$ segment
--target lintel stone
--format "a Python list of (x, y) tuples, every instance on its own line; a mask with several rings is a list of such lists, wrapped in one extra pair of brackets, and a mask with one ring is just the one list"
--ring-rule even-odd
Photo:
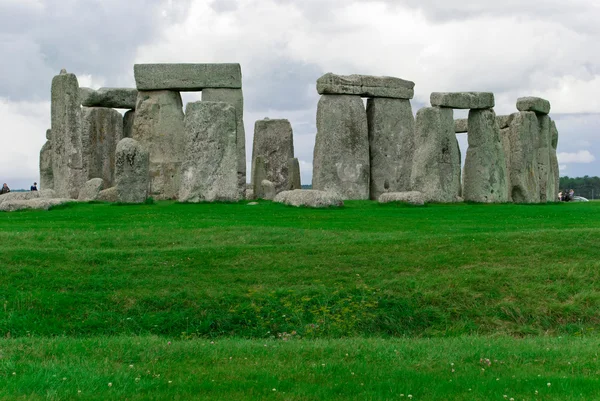
[(136, 86), (138, 90), (164, 90), (187, 91), (201, 91), (206, 88), (227, 88), (238, 89), (242, 87), (241, 65), (237, 63), (222, 63), (220, 64), (138, 64), (134, 65), (134, 74), (136, 82)]
[(551, 106), (549, 101), (545, 99), (536, 97), (522, 97), (517, 100), (517, 109), (520, 111), (532, 111), (541, 114), (549, 114), (550, 112)]
[(80, 89), (81, 105), (87, 107), (101, 107), (110, 108), (131, 109), (135, 110), (138, 92), (135, 88), (101, 88), (97, 90), (89, 88), (81, 87)]
[(495, 105), (494, 94), (490, 92), (449, 92), (445, 93), (441, 92), (433, 92), (430, 97), (431, 106), (459, 109), (484, 109), (493, 108)]
[(415, 83), (410, 81), (404, 80), (399, 78), (383, 76), (355, 75), (344, 76), (331, 73), (327, 73), (317, 80), (317, 90), (319, 94), (346, 95), (357, 95), (363, 97), (376, 97), (406, 99), (412, 99), (414, 96), (414, 89)]

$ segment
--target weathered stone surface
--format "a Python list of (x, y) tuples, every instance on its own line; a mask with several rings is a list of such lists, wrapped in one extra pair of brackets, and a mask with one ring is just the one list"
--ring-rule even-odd
[(46, 134), (46, 138), (49, 142), (51, 139), (51, 133), (52, 133), (51, 129), (47, 129)]
[(0, 211), (8, 212), (27, 209), (47, 210), (54, 206), (60, 205), (65, 203), (74, 202), (74, 200), (69, 198), (36, 198), (38, 199), (23, 200), (19, 200), (7, 201), (0, 204)]
[(509, 127), (512, 121), (516, 115), (518, 113), (512, 113), (514, 114), (496, 116), (496, 120), (498, 124), (499, 128), (501, 130)]
[(132, 137), (134, 121), (135, 117), (135, 111), (133, 110), (129, 110), (124, 114), (123, 119), (123, 138), (130, 138)]
[(457, 109), (482, 109), (493, 108), (495, 105), (494, 94), (490, 92), (451, 92), (445, 93), (437, 92), (433, 92), (430, 97), (431, 105), (433, 106)]
[(137, 89), (146, 91), (163, 90), (190, 91), (201, 91), (206, 88), (227, 88), (238, 89), (242, 87), (242, 77), (240, 64), (235, 63), (225, 64), (138, 64), (134, 65), (134, 73)]
[(370, 152), (370, 196), (372, 200), (377, 200), (382, 193), (389, 192), (400, 192), (409, 191), (411, 183), (412, 161), (414, 150), (415, 123), (411, 105), (409, 100), (397, 99), (376, 98), (367, 100), (367, 112)]
[(544, 114), (545, 115), (538, 115), (538, 138), (536, 146), (537, 152), (537, 162), (539, 185), (539, 198), (540, 202), (544, 203), (548, 202), (548, 197), (552, 202), (553, 194), (548, 194), (548, 186), (550, 178), (551, 163), (550, 160), (550, 152), (552, 139), (551, 126), (551, 120), (549, 116)]
[(273, 183), (267, 180), (263, 180), (261, 183), (262, 190), (263, 194), (264, 194), (263, 199), (268, 200), (273, 200), (277, 194), (275, 186)]
[(383, 193), (378, 199), (378, 203), (383, 203), (400, 202), (407, 203), (415, 205), (424, 205), (425, 201), (425, 196), (421, 192), (415, 191), (410, 191), (406, 192), (395, 192)]
[(79, 192), (78, 201), (90, 201), (97, 200), (101, 191), (104, 186), (104, 182), (102, 178), (93, 178), (85, 183), (83, 187)]
[(53, 154), (52, 149), (52, 145), (49, 139), (43, 146), (40, 152), (39, 162), (40, 182), (40, 189), (53, 189), (54, 185), (53, 169), (52, 156)]
[(547, 202), (554, 202), (558, 201), (559, 183), (559, 166), (557, 156), (558, 132), (555, 121), (551, 121), (551, 145), (549, 149), (550, 153), (550, 171), (548, 180), (547, 197)]
[(149, 176), (149, 152), (142, 144), (135, 140), (130, 138), (124, 138), (118, 143), (116, 151), (115, 172), (115, 180), (119, 203), (142, 203), (148, 198)]
[(238, 184), (241, 198), (244, 198), (244, 192), (246, 185), (246, 163), (245, 132), (243, 116), (244, 114), (244, 102), (242, 89), (222, 89), (208, 88), (202, 91), (202, 101), (220, 102), (224, 102), (233, 106), (236, 110), (237, 130), (236, 144), (237, 148), (237, 156), (238, 164), (237, 168), (238, 180)]
[(236, 112), (234, 107), (225, 102), (202, 102), (187, 103), (185, 123), (185, 153), (180, 191), (180, 201), (188, 202), (236, 201), (240, 199), (237, 170), (237, 150), (236, 139), (237, 133)]
[(265, 194), (262, 186), (262, 182), (267, 179), (266, 163), (264, 157), (258, 155), (254, 160), (252, 168), (252, 172), (251, 183), (253, 190), (254, 197), (257, 199), (265, 199)]
[(517, 110), (522, 111), (528, 111), (535, 112), (541, 114), (549, 114), (551, 109), (550, 103), (548, 100), (536, 97), (522, 97), (517, 100)]
[(536, 146), (539, 134), (538, 120), (535, 112), (520, 112), (514, 118), (509, 129), (509, 134), (511, 151), (510, 158), (510, 181), (511, 189), (510, 194), (514, 203), (538, 203), (540, 198), (537, 158), (537, 151)]
[(275, 189), (277, 193), (289, 189), (289, 172), (288, 167), (289, 159), (294, 157), (293, 136), (291, 124), (287, 119), (264, 119), (255, 122), (252, 157), (254, 159), (258, 157), (262, 158), (264, 162), (266, 174), (266, 179), (270, 181), (275, 185)]
[(101, 88), (97, 90), (83, 87), (84, 88), (80, 88), (81, 105), (87, 107), (101, 107), (110, 108), (131, 109), (135, 109), (138, 93), (137, 89), (131, 88)]
[(253, 188), (251, 186), (247, 186), (245, 193), (245, 199), (248, 200), (252, 200), (256, 199)]
[(119, 202), (119, 197), (118, 192), (116, 187), (112, 187), (107, 189), (106, 189), (99, 192), (97, 199), (99, 201), (110, 202), (114, 203)]
[(55, 76), (52, 81), (51, 96), (51, 127), (52, 133), (51, 140), (53, 156), (52, 161), (52, 166), (54, 181), (54, 187), (59, 197), (77, 199), (79, 188), (87, 181), (83, 163), (81, 111), (78, 80), (75, 75), (60, 71), (60, 75)]
[(118, 143), (123, 137), (123, 119), (121, 114), (117, 111), (110, 108), (92, 107), (82, 107), (82, 136), (83, 158), (84, 169), (86, 172), (86, 179), (99, 178), (103, 179), (107, 187), (114, 186), (115, 151)]
[(289, 176), (288, 181), (289, 185), (288, 190), (294, 190), (302, 188), (301, 183), (301, 178), (299, 162), (298, 158), (292, 158), (288, 160), (288, 174)]
[(495, 113), (491, 108), (484, 110), (470, 110), (468, 121), (469, 130), (468, 145), (463, 176), (463, 199), (469, 201), (487, 203), (503, 203), (508, 202), (508, 188), (506, 182), (507, 171), (505, 158)]
[(315, 208), (322, 208), (335, 206), (336, 207), (343, 206), (343, 200), (339, 195), (323, 191), (315, 190), (294, 190), (292, 191), (284, 191), (276, 195), (274, 202), (287, 204), (287, 205), (299, 207), (301, 206)]
[(511, 155), (510, 132), (510, 128), (504, 128), (500, 130), (500, 138), (504, 154), (506, 170), (506, 190), (508, 202), (512, 202), (511, 185), (510, 177), (511, 171)]
[(337, 194), (344, 199), (369, 199), (369, 185), (370, 165), (368, 128), (366, 112), (362, 100), (359, 96), (339, 95), (322, 95), (317, 110), (317, 131), (313, 162), (313, 189)]
[(139, 91), (132, 134), (132, 138), (139, 142), (150, 152), (150, 182), (149, 195), (157, 200), (174, 199), (178, 198), (178, 192), (181, 180), (181, 164), (184, 152), (184, 116), (181, 97), (178, 92), (170, 91)]
[(23, 201), (35, 199), (46, 199), (55, 198), (56, 194), (54, 190), (50, 189), (43, 189), (38, 191), (20, 192), (11, 192), (7, 194), (0, 195), (0, 204), (11, 201)]
[(456, 119), (455, 122), (455, 133), (467, 133), (468, 131), (468, 119)]
[(328, 73), (317, 80), (317, 90), (319, 94), (342, 95), (355, 95), (363, 97), (375, 97), (405, 99), (412, 99), (414, 96), (414, 82), (392, 77), (383, 77), (364, 75), (354, 75), (344, 76)]
[(461, 190), (461, 164), (459, 147), (456, 139), (453, 115), (453, 110), (449, 108), (426, 107), (418, 110), (416, 118), (415, 153), (413, 159), (413, 166), (411, 178), (411, 187), (413, 191), (419, 191), (424, 194), (426, 201), (448, 203), (459, 201)]

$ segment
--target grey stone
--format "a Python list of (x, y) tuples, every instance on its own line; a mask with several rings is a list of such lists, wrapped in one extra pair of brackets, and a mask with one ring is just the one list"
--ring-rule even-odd
[(398, 202), (407, 203), (415, 205), (424, 205), (425, 201), (425, 197), (421, 192), (415, 191), (410, 191), (406, 192), (395, 192), (383, 193), (378, 199), (378, 203), (387, 203)]
[(49, 139), (43, 146), (40, 152), (39, 162), (40, 180), (40, 189), (53, 189), (54, 185), (53, 166), (52, 157), (53, 154), (52, 149), (52, 145)]
[(89, 88), (80, 88), (81, 104), (86, 107), (101, 107), (110, 108), (131, 109), (135, 109), (138, 93), (137, 89), (131, 88), (101, 88), (97, 90)]
[(415, 123), (410, 100), (398, 99), (375, 98), (367, 100), (367, 112), (370, 152), (370, 196), (371, 200), (377, 200), (382, 193), (389, 192), (402, 192), (410, 190), (411, 181), (412, 163), (414, 147)]
[(114, 186), (115, 151), (118, 143), (123, 137), (123, 119), (121, 114), (117, 111), (110, 108), (92, 107), (82, 107), (82, 138), (84, 169), (86, 172), (86, 179), (99, 178), (103, 179), (107, 187)]
[(52, 134), (51, 138), (52, 150), (52, 168), (54, 180), (54, 187), (58, 197), (77, 199), (79, 188), (87, 181), (83, 161), (81, 110), (77, 77), (73, 74), (62, 73), (54, 77), (52, 81), (51, 96), (51, 126)]
[(288, 161), (288, 174), (289, 176), (288, 181), (289, 185), (288, 190), (302, 189), (301, 182), (301, 178), (299, 162), (298, 158), (290, 158)]
[(512, 188), (510, 180), (511, 164), (511, 155), (510, 132), (510, 128), (504, 128), (500, 130), (500, 138), (502, 145), (504, 155), (506, 170), (506, 190), (508, 202), (512, 202), (511, 188)]
[(240, 64), (234, 63), (227, 64), (138, 64), (134, 65), (134, 73), (137, 89), (149, 91), (160, 90), (193, 91), (201, 91), (206, 88), (227, 88), (238, 89), (242, 87), (242, 77)]
[(48, 189), (43, 189), (38, 191), (18, 192), (11, 192), (6, 194), (0, 195), (0, 204), (5, 202), (20, 201), (25, 201), (35, 199), (46, 199), (55, 198), (56, 194), (54, 190)]
[(119, 202), (126, 203), (142, 203), (148, 198), (149, 176), (149, 152), (142, 144), (135, 140), (130, 138), (124, 138), (118, 143), (116, 151), (115, 172), (115, 176), (116, 190)]
[(258, 157), (262, 158), (264, 162), (266, 174), (266, 179), (270, 181), (275, 185), (275, 189), (277, 193), (290, 188), (288, 167), (289, 159), (294, 157), (293, 136), (291, 124), (287, 119), (266, 119), (256, 121), (255, 123), (252, 154), (253, 160)]
[(252, 168), (252, 172), (251, 183), (253, 191), (254, 197), (257, 199), (264, 199), (265, 197), (264, 190), (263, 192), (262, 182), (267, 179), (266, 163), (264, 157), (258, 155), (254, 160)]
[(369, 200), (369, 186), (370, 164), (368, 130), (366, 111), (361, 98), (357, 96), (341, 95), (323, 95), (318, 103), (317, 114), (317, 131), (314, 151), (313, 166), (313, 189), (333, 193), (344, 199)]
[(275, 186), (273, 183), (267, 180), (263, 180), (261, 183), (262, 190), (263, 194), (264, 194), (263, 199), (268, 200), (273, 200), (277, 194)]
[(238, 184), (240, 192), (240, 197), (244, 199), (244, 192), (246, 185), (246, 165), (245, 130), (243, 117), (244, 115), (244, 102), (242, 89), (222, 89), (208, 88), (202, 91), (202, 101), (220, 102), (224, 102), (233, 106), (236, 110), (237, 128), (237, 135), (236, 139), (238, 167), (237, 166)]
[(67, 203), (74, 202), (74, 199), (64, 198), (36, 198), (38, 199), (6, 201), (0, 204), (0, 211), (9, 212), (28, 209), (41, 210), (47, 210), (54, 206)]
[(315, 190), (294, 190), (292, 191), (284, 191), (276, 195), (273, 202), (281, 203), (292, 206), (300, 207), (301, 206), (315, 208), (338, 207), (343, 206), (343, 200), (339, 195), (323, 191)]
[(493, 108), (495, 105), (494, 94), (490, 92), (449, 92), (449, 93), (433, 92), (430, 97), (431, 105), (434, 106), (451, 108), (456, 109), (482, 109)]
[(505, 129), (509, 127), (512, 121), (516, 115), (518, 113), (512, 113), (514, 114), (506, 115), (501, 115), (496, 117), (497, 122), (500, 130)]
[(536, 149), (537, 147), (537, 161), (539, 185), (539, 198), (540, 202), (545, 203), (553, 200), (553, 194), (549, 192), (548, 184), (549, 184), (551, 169), (550, 152), (552, 139), (551, 126), (551, 120), (549, 116), (541, 113), (538, 117), (538, 139)]
[(468, 119), (456, 119), (455, 122), (455, 133), (467, 133), (468, 131)]
[(225, 102), (202, 102), (187, 103), (185, 123), (185, 153), (180, 191), (180, 201), (189, 202), (236, 201), (240, 199), (237, 170), (237, 154), (236, 137), (237, 133), (236, 112), (234, 107)]
[(105, 189), (99, 192), (98, 196), (96, 200), (101, 201), (114, 203), (119, 202), (119, 197), (118, 192), (116, 187), (110, 187), (112, 188)]
[(102, 178), (93, 178), (85, 183), (83, 187), (79, 192), (78, 201), (90, 201), (97, 200), (100, 192), (103, 188), (104, 182)]
[(406, 99), (412, 99), (414, 96), (414, 82), (392, 77), (383, 77), (364, 75), (356, 75), (342, 76), (331, 73), (327, 73), (317, 80), (317, 90), (319, 94), (342, 95), (355, 95), (363, 97), (376, 97)]
[(255, 199), (254, 190), (251, 188), (246, 188), (245, 197), (246, 200), (251, 200)]
[(459, 201), (461, 190), (461, 167), (460, 152), (456, 138), (453, 114), (453, 110), (449, 108), (427, 107), (418, 110), (416, 118), (415, 153), (413, 159), (413, 166), (411, 178), (411, 187), (413, 191), (419, 191), (424, 194), (426, 201), (431, 202), (451, 203)]
[(131, 138), (133, 133), (133, 128), (135, 116), (135, 111), (133, 110), (129, 110), (124, 114), (123, 119), (123, 138)]
[(549, 149), (550, 153), (550, 171), (548, 181), (548, 188), (547, 192), (548, 194), (547, 201), (552, 202), (558, 201), (559, 183), (559, 165), (557, 157), (557, 150), (558, 138), (559, 134), (555, 122), (551, 120), (551, 145)]
[(514, 118), (509, 129), (510, 145), (511, 149), (510, 156), (510, 195), (514, 203), (539, 203), (540, 197), (537, 158), (538, 122), (537, 115), (533, 112), (520, 112)]
[(46, 138), (49, 142), (51, 139), (51, 129), (47, 129), (46, 134)]
[(157, 200), (177, 199), (181, 178), (181, 164), (183, 160), (184, 148), (184, 116), (181, 97), (178, 92), (170, 91), (139, 91), (135, 117), (133, 125), (132, 138), (139, 142), (150, 152), (150, 182), (149, 195)]
[(485, 203), (503, 203), (508, 202), (508, 189), (506, 181), (507, 174), (503, 148), (495, 113), (491, 108), (484, 110), (470, 110), (468, 121), (469, 130), (468, 141), (468, 148), (465, 162), (463, 180), (463, 189), (462, 193), (464, 200)]
[(550, 114), (551, 106), (549, 101), (541, 98), (535, 97), (522, 97), (517, 100), (517, 104), (516, 106), (519, 111), (530, 111), (535, 112), (541, 114)]

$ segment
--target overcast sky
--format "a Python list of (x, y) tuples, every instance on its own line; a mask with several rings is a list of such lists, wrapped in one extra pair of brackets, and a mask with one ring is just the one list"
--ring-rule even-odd
[[(389, 75), (415, 81), (414, 111), (428, 104), (431, 91), (494, 91), (497, 115), (514, 112), (517, 97), (533, 95), (549, 99), (560, 134), (559, 155), (562, 176), (600, 175), (600, 0), (506, 0), (499, 2), (476, 0), (81, 0), (0, 0), (0, 179), (13, 188), (23, 188), (38, 180), (38, 160), (46, 129), (50, 127), (50, 83), (62, 67), (77, 75), (81, 86), (134, 86), (133, 64), (161, 62), (240, 62), (243, 74), (248, 158), (249, 162), (254, 121), (265, 117), (290, 119), (294, 130), (295, 153), (301, 162), (303, 183), (310, 183), (317, 102), (316, 81), (323, 73)], [(200, 100), (200, 94), (185, 94), (184, 101)], [(458, 136), (465, 154), (466, 137)]]

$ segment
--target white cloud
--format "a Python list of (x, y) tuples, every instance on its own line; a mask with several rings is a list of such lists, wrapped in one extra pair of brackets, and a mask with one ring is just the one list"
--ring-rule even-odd
[(585, 164), (594, 162), (596, 160), (595, 156), (586, 150), (584, 150), (574, 153), (568, 153), (564, 152), (558, 153), (558, 159), (560, 163), (578, 163)]

